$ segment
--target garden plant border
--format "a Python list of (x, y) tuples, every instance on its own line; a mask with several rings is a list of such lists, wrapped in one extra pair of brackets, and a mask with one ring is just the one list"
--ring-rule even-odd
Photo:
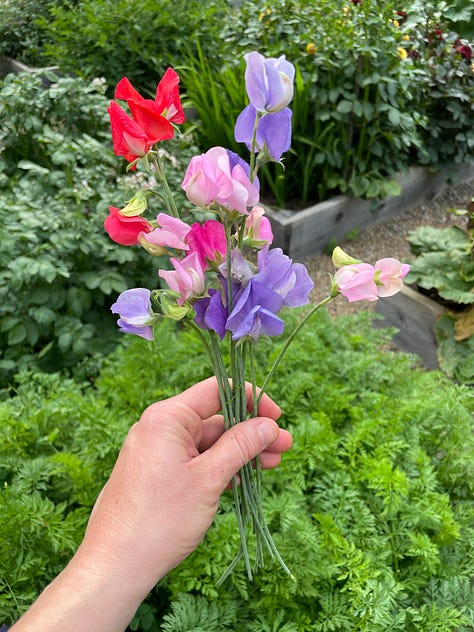
[(299, 211), (283, 209), (278, 211), (266, 206), (266, 212), (271, 222), (274, 235), (274, 246), (281, 247), (290, 258), (297, 260), (322, 252), (332, 242), (341, 240), (354, 230), (361, 230), (408, 211), (418, 205), (433, 200), (451, 186), (468, 181), (474, 177), (474, 164), (462, 164), (451, 169), (436, 170), (423, 167), (412, 167), (407, 174), (399, 175), (397, 179), (401, 189), (400, 195), (387, 197), (381, 200), (365, 200), (344, 196), (338, 196)]

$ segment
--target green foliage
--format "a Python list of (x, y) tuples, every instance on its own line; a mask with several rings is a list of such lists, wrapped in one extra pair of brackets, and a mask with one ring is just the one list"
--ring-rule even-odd
[[(183, 49), (192, 46), (193, 38), (198, 36), (210, 55), (229, 8), (226, 0), (209, 0), (205, 3), (198, 0), (89, 0), (78, 3), (67, 3), (51, 8), (52, 19), (49, 23), (43, 21), (42, 26), (50, 41), (45, 47), (46, 57), (59, 65), (62, 70), (80, 74), (91, 79), (98, 76), (104, 76), (110, 86), (126, 75), (136, 87), (147, 89), (154, 94), (156, 87), (156, 78), (160, 77), (173, 60), (181, 59)], [(79, 64), (76, 52), (81, 51)]]
[[(445, 2), (429, 3), (417, 4), (414, 15), (410, 15), (405, 26), (405, 30), (410, 39), (404, 46), (415, 68), (423, 74), (423, 80), (418, 82), (415, 88), (415, 97), (417, 105), (424, 113), (421, 134), (422, 143), (417, 153), (417, 160), (421, 163), (436, 165), (459, 163), (472, 161), (474, 149), (474, 132), (472, 125), (474, 114), (474, 72), (472, 66), (472, 56), (474, 52), (474, 43), (460, 37), (447, 20), (451, 16), (459, 15)], [(472, 7), (461, 15), (473, 14)]]
[[(0, 234), (2, 245), (0, 257), (0, 383), (3, 387), (17, 370), (38, 366), (46, 370), (56, 370), (65, 366), (74, 367), (80, 359), (110, 351), (119, 339), (115, 319), (108, 310), (118, 293), (134, 285), (146, 287), (157, 275), (148, 258), (137, 249), (121, 247), (110, 240), (102, 227), (110, 205), (123, 206), (146, 175), (140, 172), (123, 176), (124, 162), (113, 155), (104, 82), (50, 76), (51, 85), (45, 88), (39, 75), (21, 74), (8, 76), (0, 86), (0, 142), (2, 161), (0, 165)], [(177, 189), (185, 167), (170, 154), (165, 153), (162, 158), (169, 167), (171, 185)], [(189, 155), (189, 149), (184, 149), (183, 160)], [(178, 141), (166, 147), (179, 147)]]
[(46, 21), (50, 19), (52, 7), (61, 3), (44, 0), (15, 0), (0, 2), (0, 54), (16, 59), (26, 64), (37, 66), (44, 65), (43, 49), (47, 36), (37, 22), (42, 18)]
[(0, 621), (13, 622), (30, 604), (35, 595), (63, 568), (80, 542), (91, 507), (115, 461), (119, 443), (123, 438), (127, 428), (125, 418), (116, 417), (92, 392), (58, 375), (45, 375), (26, 373), (21, 378), (15, 398), (0, 404), (0, 504), (2, 515), (0, 558)]
[[(411, 356), (383, 352), (391, 332), (372, 329), (368, 315), (332, 320), (321, 311), (298, 336), (275, 376), (269, 391), (285, 411), (281, 423), (293, 431), (294, 445), (277, 470), (264, 473), (264, 510), (279, 548), (298, 580), (293, 585), (272, 562), (249, 584), (240, 566), (219, 590), (215, 584), (235, 553), (239, 540), (230, 497), (224, 496), (218, 516), (199, 550), (157, 586), (137, 614), (130, 628), (141, 632), (200, 630), (208, 632), (227, 630), (287, 632), (344, 630), (430, 632), (467, 631), (474, 623), (472, 576), (474, 560), (473, 449), (472, 421), (473, 391), (453, 385), (440, 373), (414, 370)], [(172, 395), (211, 373), (196, 337), (165, 320), (156, 329), (156, 343), (130, 338), (107, 359), (94, 389), (53, 375), (23, 375), (16, 397), (0, 405), (0, 461), (2, 518), (0, 540), (10, 543), (1, 549), (0, 621), (11, 623), (62, 565), (78, 543), (95, 496), (108, 475), (127, 428), (152, 400)], [(263, 342), (258, 351), (259, 381), (283, 341)], [(286, 328), (289, 333), (300, 315), (288, 314)]]
[(421, 226), (407, 235), (411, 250), (417, 256), (411, 264), (410, 271), (406, 279), (410, 283), (414, 283), (438, 300), (447, 305), (451, 310), (438, 319), (435, 325), (435, 333), (438, 346), (437, 354), (440, 366), (448, 376), (464, 384), (474, 384), (474, 364), (473, 359), (474, 341), (474, 237), (471, 212), (468, 226), (465, 230), (455, 226), (444, 229), (436, 229), (429, 226)]
[[(250, 589), (241, 570), (237, 570), (222, 589), (216, 590), (215, 579), (226, 567), (229, 544), (234, 542), (235, 524), (226, 513), (220, 514), (202, 547), (164, 582), (177, 599), (165, 621), (179, 630), (193, 629), (193, 608), (202, 609), (202, 597), (222, 608), (228, 602), (230, 614), (235, 611), (237, 600), (240, 630), (427, 630), (467, 630), (474, 621), (469, 567), (472, 563), (473, 472), (471, 458), (463, 459), (474, 448), (470, 434), (473, 399), (471, 392), (453, 387), (438, 374), (412, 371), (409, 357), (379, 353), (375, 336), (360, 320), (356, 330), (352, 319), (340, 320), (334, 328), (323, 314), (296, 342), (273, 386), (295, 437), (294, 446), (277, 471), (265, 474), (265, 512), (284, 558), (298, 579), (294, 586), (272, 566), (256, 578)], [(231, 625), (208, 629), (235, 629)], [(463, 598), (456, 592), (462, 586)], [(462, 400), (466, 409), (457, 408)]]
[[(471, 327), (468, 335), (459, 336), (458, 320), (459, 316), (454, 313), (446, 313), (439, 318), (435, 324), (435, 333), (438, 346), (437, 353), (440, 366), (447, 375), (460, 383), (474, 385), (474, 334)], [(472, 309), (468, 311), (472, 316), (474, 313)]]
[[(284, 162), (284, 170), (279, 166), (266, 167), (263, 172), (266, 193), (280, 205), (325, 199), (330, 192), (341, 192), (364, 197), (380, 197), (399, 193), (397, 186), (386, 177), (406, 168), (411, 149), (418, 144), (417, 127), (419, 116), (416, 108), (407, 106), (413, 98), (412, 85), (417, 73), (410, 65), (403, 64), (397, 54), (397, 46), (401, 36), (391, 21), (394, 16), (394, 4), (384, 3), (382, 11), (376, 2), (343, 6), (333, 0), (312, 4), (298, 0), (281, 0), (261, 6), (246, 1), (225, 30), (223, 47), (215, 57), (193, 61), (191, 72), (184, 72), (183, 82), (188, 94), (200, 117), (199, 135), (201, 147), (217, 141), (224, 144), (228, 136), (229, 119), (237, 113), (243, 98), (238, 93), (236, 73), (240, 74), (240, 94), (246, 95), (240, 63), (244, 53), (255, 50), (271, 56), (285, 55), (297, 68), (293, 113), (293, 145)], [(212, 74), (215, 81), (198, 84), (202, 73)], [(316, 48), (316, 55), (307, 54), (306, 47), (311, 42)], [(220, 100), (215, 109), (212, 92), (218, 92)]]
[(413, 253), (417, 256), (411, 265), (408, 281), (428, 290), (434, 288), (441, 298), (453, 303), (464, 304), (474, 303), (474, 258), (472, 249), (474, 245), (473, 240), (469, 232), (455, 226), (444, 229), (438, 229), (428, 226), (422, 226), (409, 233), (407, 238)]
[[(246, 51), (257, 50), (268, 56), (284, 55), (295, 64), (297, 70), (293, 103), (293, 145), (284, 160), (284, 169), (279, 165), (264, 166), (262, 177), (266, 199), (281, 206), (319, 201), (337, 193), (369, 198), (397, 195), (400, 189), (393, 176), (419, 161), (433, 165), (471, 160), (474, 143), (472, 124), (474, 108), (474, 82), (470, 60), (454, 49), (458, 34), (447, 30), (442, 41), (433, 39), (432, 32), (446, 23), (442, 9), (429, 6), (407, 9), (409, 18), (405, 25), (398, 3), (370, 0), (357, 4), (325, 0), (316, 4), (298, 0), (280, 0), (260, 5), (245, 1), (224, 30), (222, 47), (212, 56), (190, 57), (182, 74), (187, 93), (199, 115), (198, 137), (201, 148), (219, 144), (230, 146), (246, 157), (245, 149), (236, 145), (228, 129), (242, 106), (242, 96), (245, 92), (241, 60)], [(212, 77), (212, 81), (201, 81), (201, 76)]]

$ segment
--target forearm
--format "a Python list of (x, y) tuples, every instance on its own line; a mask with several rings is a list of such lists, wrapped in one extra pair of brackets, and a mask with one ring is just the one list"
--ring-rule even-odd
[(80, 550), (60, 575), (45, 589), (27, 612), (12, 628), (10, 632), (57, 632), (61, 631), (76, 632), (123, 632), (129, 624), (141, 602), (146, 596), (146, 591), (131, 580), (112, 574), (108, 575), (102, 572), (96, 571), (84, 562)]

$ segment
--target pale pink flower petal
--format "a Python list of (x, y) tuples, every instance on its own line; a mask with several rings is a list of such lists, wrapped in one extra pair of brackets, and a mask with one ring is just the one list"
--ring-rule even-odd
[(377, 286), (374, 280), (375, 269), (372, 265), (364, 263), (345, 265), (338, 269), (334, 276), (334, 281), (340, 293), (346, 297), (349, 302), (364, 300), (374, 301), (378, 299), (377, 290)]
[(410, 267), (408, 264), (403, 264), (395, 258), (384, 258), (375, 262), (376, 280), (378, 287), (377, 292), (379, 297), (388, 297), (392, 296), (401, 290), (403, 283), (402, 279), (407, 275)]

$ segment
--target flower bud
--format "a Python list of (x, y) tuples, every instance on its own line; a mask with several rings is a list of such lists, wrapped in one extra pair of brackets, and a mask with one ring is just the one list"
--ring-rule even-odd
[(180, 298), (179, 294), (174, 292), (166, 293), (162, 292), (159, 299), (161, 309), (164, 316), (172, 319), (177, 321), (181, 320), (189, 314), (192, 310), (191, 306), (185, 305), (181, 305), (181, 306), (176, 303), (176, 298), (172, 298), (171, 294), (174, 295), (178, 298)]
[(333, 251), (332, 255), (332, 259), (333, 265), (337, 268), (347, 265), (357, 264), (361, 263), (361, 261), (350, 256), (341, 248), (338, 245)]
[(126, 206), (119, 211), (120, 215), (128, 217), (135, 217), (140, 215), (146, 210), (147, 206), (146, 194), (140, 190), (127, 202)]

